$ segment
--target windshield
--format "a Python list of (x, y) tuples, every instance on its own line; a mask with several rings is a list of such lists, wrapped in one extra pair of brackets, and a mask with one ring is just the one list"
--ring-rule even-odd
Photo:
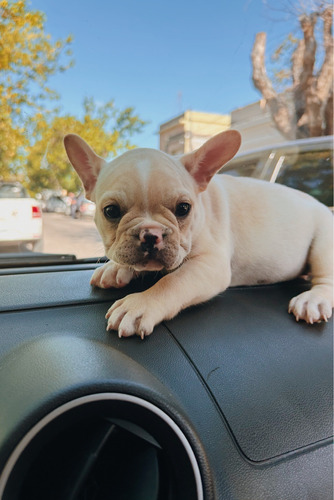
[(324, 204), (331, 207), (333, 206), (333, 157), (332, 150), (324, 150), (326, 151), (306, 152), (297, 154), (285, 154), (283, 162), (275, 182), (277, 182), (305, 192), (314, 197)]
[(25, 198), (28, 196), (25, 189), (21, 186), (17, 185), (18, 184), (2, 183), (4, 184), (0, 184), (0, 198)]
[[(275, 171), (276, 181), (310, 193), (328, 206), (332, 206), (332, 144), (325, 152), (311, 146), (316, 137), (333, 135), (333, 69), (330, 63), (332, 4), (324, 2), (291, 2), (277, 6), (277, 2), (260, 0), (233, 2), (211, 0), (205, 4), (188, 0), (164, 2), (128, 0), (124, 2), (49, 0), (1, 0), (0, 5), (1, 38), (0, 51), (0, 260), (15, 252), (17, 259), (27, 259), (29, 254), (71, 254), (80, 259), (101, 259), (105, 253), (103, 242), (94, 222), (97, 207), (85, 190), (66, 154), (63, 141), (66, 134), (79, 134), (106, 162), (135, 147), (160, 149), (171, 155), (186, 154), (198, 148), (210, 137), (229, 128), (240, 130), (242, 137), (241, 153), (263, 148), (274, 151), (275, 145), (290, 141), (309, 140), (308, 155), (296, 162), (286, 154)], [(280, 157), (252, 156), (245, 161), (223, 171), (232, 175), (267, 178)], [(312, 38), (317, 40), (317, 50), (309, 50)], [(309, 96), (317, 94), (311, 103)]]

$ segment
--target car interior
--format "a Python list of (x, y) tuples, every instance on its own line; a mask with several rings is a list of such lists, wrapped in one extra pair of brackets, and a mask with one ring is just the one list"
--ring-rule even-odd
[(205, 304), (186, 310), (173, 319), (160, 324), (152, 335), (142, 340), (138, 337), (119, 339), (116, 332), (106, 332), (105, 310), (112, 302), (126, 293), (139, 291), (153, 282), (138, 280), (123, 290), (90, 288), (89, 278), (96, 264), (88, 263), (74, 264), (70, 262), (47, 266), (3, 269), (0, 278), (2, 296), (0, 330), (0, 356), (1, 374), (0, 397), (0, 496), (3, 500), (44, 499), (102, 499), (109, 498), (146, 499), (282, 499), (329, 498), (332, 486), (331, 462), (332, 450), (332, 322), (313, 325), (298, 323), (285, 311), (289, 298), (310, 285), (304, 280), (265, 286), (232, 288)]

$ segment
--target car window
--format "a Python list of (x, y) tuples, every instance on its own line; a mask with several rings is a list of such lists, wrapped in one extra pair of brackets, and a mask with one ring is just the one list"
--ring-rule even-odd
[(305, 152), (297, 154), (287, 154), (281, 156), (282, 164), (275, 182), (286, 185), (295, 189), (298, 189), (311, 195), (328, 206), (333, 206), (333, 151), (329, 150)]
[(261, 158), (257, 157), (252, 159), (236, 160), (228, 164), (222, 169), (220, 173), (223, 173), (238, 177), (240, 176), (245, 177), (243, 176), (252, 177), (256, 170)]
[(13, 184), (2, 184), (4, 185), (0, 185), (0, 198), (23, 198), (27, 197), (27, 194), (24, 188), (20, 186)]

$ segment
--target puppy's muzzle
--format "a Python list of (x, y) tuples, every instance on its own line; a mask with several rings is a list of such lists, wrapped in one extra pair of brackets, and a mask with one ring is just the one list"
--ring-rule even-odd
[(141, 229), (139, 235), (140, 245), (143, 252), (147, 252), (148, 254), (153, 255), (163, 248), (164, 244), (163, 240), (165, 235), (161, 228), (151, 227), (146, 227)]

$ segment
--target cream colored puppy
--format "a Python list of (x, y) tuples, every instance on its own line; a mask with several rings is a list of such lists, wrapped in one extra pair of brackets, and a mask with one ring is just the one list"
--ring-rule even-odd
[(237, 153), (240, 145), (240, 133), (228, 130), (212, 138), (196, 151), (178, 158), (150, 149), (137, 149), (129, 151), (108, 163), (96, 154), (84, 140), (76, 135), (67, 135), (64, 141), (68, 157), (83, 182), (87, 197), (96, 203), (95, 221), (104, 243), (106, 254), (110, 261), (94, 272), (90, 284), (103, 288), (124, 286), (141, 273), (149, 271), (162, 271), (165, 275), (150, 288), (140, 293), (133, 293), (114, 303), (107, 312), (108, 330), (117, 330), (120, 337), (136, 334), (143, 337), (151, 333), (155, 325), (166, 319), (172, 318), (184, 308), (207, 300), (231, 286), (271, 283), (292, 279), (302, 273), (307, 263), (311, 266), (313, 288), (291, 299), (289, 309), (297, 319), (313, 323), (331, 317), (333, 302), (333, 264), (332, 245), (333, 217), (328, 209), (311, 197), (293, 189), (257, 180), (214, 174)]

